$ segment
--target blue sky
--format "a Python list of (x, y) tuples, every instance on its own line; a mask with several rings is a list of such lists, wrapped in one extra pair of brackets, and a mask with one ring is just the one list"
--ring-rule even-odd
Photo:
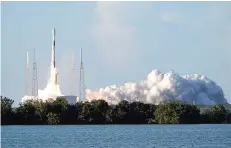
[(19, 103), (25, 91), (25, 72), (26, 50), (30, 50), (30, 60), (32, 60), (32, 48), (36, 49), (37, 57), (39, 88), (43, 89), (47, 83), (48, 75), (48, 65), (50, 64), (51, 44), (51, 31), (54, 26), (57, 29), (56, 44), (57, 66), (60, 73), (60, 81), (61, 90), (65, 95), (71, 92), (70, 70), (72, 53), (74, 53), (78, 71), (79, 65), (79, 49), (83, 48), (85, 74), (85, 83), (87, 88), (94, 89), (113, 84), (122, 84), (127, 81), (139, 81), (145, 79), (148, 74), (154, 69), (160, 69), (163, 73), (172, 70), (182, 75), (196, 73), (205, 75), (217, 83), (221, 86), (227, 99), (231, 102), (231, 6), (231, 2), (2, 2), (1, 13), (2, 22), (1, 27), (1, 52), (1, 79), (1, 94), (9, 97), (15, 100), (15, 106)]

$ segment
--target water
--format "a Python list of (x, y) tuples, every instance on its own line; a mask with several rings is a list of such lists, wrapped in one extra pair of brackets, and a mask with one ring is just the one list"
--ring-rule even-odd
[(2, 148), (207, 148), (231, 148), (231, 124), (227, 125), (95, 125), (67, 126), (1, 126), (1, 144)]

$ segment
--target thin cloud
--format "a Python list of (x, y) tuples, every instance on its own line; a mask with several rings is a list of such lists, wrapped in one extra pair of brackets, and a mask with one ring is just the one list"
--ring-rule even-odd
[(161, 20), (167, 23), (173, 24), (177, 24), (181, 23), (181, 19), (182, 17), (180, 13), (174, 12), (162, 12), (159, 17), (160, 17)]
[[(94, 24), (93, 29), (93, 38), (96, 44), (96, 48), (97, 48), (101, 58), (102, 62), (107, 64), (110, 68), (114, 69), (121, 68), (119, 69), (129, 66), (135, 65), (137, 59), (139, 55), (138, 48), (138, 42), (136, 37), (137, 35), (136, 31), (136, 27), (132, 25), (126, 21), (128, 16), (125, 11), (127, 11), (126, 6), (119, 2), (98, 2), (95, 8), (95, 13), (97, 20), (96, 24)], [(125, 15), (122, 14), (125, 13)]]

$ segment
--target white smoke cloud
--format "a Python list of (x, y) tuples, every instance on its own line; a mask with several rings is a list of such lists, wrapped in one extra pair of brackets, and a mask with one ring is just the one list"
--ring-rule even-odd
[(214, 82), (203, 75), (197, 75), (199, 74), (181, 76), (176, 73), (171, 71), (166, 73), (162, 73), (158, 70), (153, 70), (147, 77), (147, 79), (142, 81), (138, 83), (126, 83), (122, 86), (113, 85), (94, 91), (88, 89), (86, 94), (89, 101), (96, 99), (96, 100), (101, 99), (107, 100), (106, 101), (111, 104), (116, 104), (122, 100), (126, 100), (130, 102), (136, 101), (140, 101), (144, 103), (149, 103), (158, 104), (165, 100), (173, 100), (182, 101), (188, 103), (193, 103), (194, 100), (196, 104), (212, 105), (222, 103), (227, 103), (227, 100), (224, 98), (223, 89)]

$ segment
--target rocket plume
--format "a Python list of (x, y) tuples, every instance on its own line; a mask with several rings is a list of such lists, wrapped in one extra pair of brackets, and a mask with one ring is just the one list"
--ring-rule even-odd
[(146, 103), (158, 104), (166, 100), (179, 101), (192, 104), (194, 100), (196, 104), (206, 105), (223, 104), (227, 104), (227, 100), (225, 98), (221, 87), (211, 80), (202, 75), (190, 75), (180, 76), (179, 74), (172, 72), (162, 73), (158, 70), (153, 70), (147, 77), (147, 79), (139, 82), (140, 83), (126, 83), (122, 86), (114, 85), (108, 86), (104, 88), (101, 88), (95, 91), (90, 90), (86, 90), (86, 96), (88, 101), (102, 99), (106, 100), (110, 104), (116, 104), (122, 100), (126, 100), (130, 102), (138, 101)]

